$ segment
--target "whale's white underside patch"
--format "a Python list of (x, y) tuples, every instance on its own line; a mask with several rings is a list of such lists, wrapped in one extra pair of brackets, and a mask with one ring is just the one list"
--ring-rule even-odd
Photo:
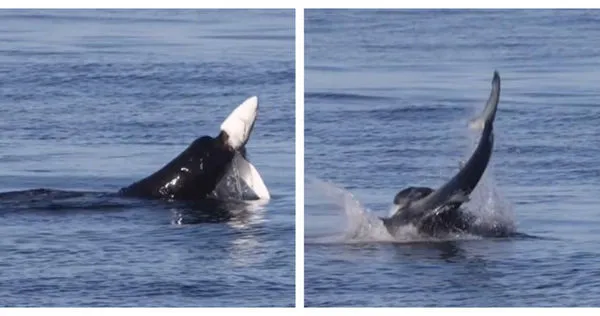
[(234, 158), (229, 168), (211, 195), (215, 198), (226, 200), (262, 200), (266, 201), (270, 199), (270, 194), (261, 176), (256, 168), (240, 154), (236, 153)]

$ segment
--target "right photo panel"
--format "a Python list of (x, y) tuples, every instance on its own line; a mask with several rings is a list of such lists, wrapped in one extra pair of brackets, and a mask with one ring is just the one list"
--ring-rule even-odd
[(600, 10), (319, 10), (305, 10), (305, 306), (379, 307), (464, 306), (598, 306), (600, 294), (600, 209), (600, 168), (597, 160), (600, 155), (600, 71)]

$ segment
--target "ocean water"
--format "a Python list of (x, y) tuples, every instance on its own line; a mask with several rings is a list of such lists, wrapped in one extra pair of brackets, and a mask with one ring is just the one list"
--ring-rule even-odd
[[(306, 10), (305, 15), (305, 169), (305, 305), (310, 306), (597, 306), (600, 302), (600, 195), (599, 141), (600, 137), (600, 92), (596, 79), (600, 77), (599, 11), (512, 11)], [(495, 125), (495, 148), (486, 174), (466, 207), (484, 221), (513, 226), (517, 237), (492, 239), (466, 235), (440, 240), (424, 240), (409, 230), (397, 240), (389, 237), (376, 217), (388, 215), (395, 193), (408, 186), (438, 187), (457, 172), (459, 161), (468, 157), (478, 136), (468, 130), (467, 122), (482, 110), (490, 90), (493, 70), (498, 69), (503, 83)]]
[[(2, 10), (0, 16), (0, 193), (43, 188), (63, 191), (36, 190), (25, 193), (5, 193), (0, 200), (0, 306), (290, 306), (294, 304), (294, 73), (294, 10), (247, 11), (215, 10), (18, 11)], [(236, 106), (252, 95), (259, 96), (260, 114), (247, 147), (250, 161), (258, 168), (273, 197), (269, 204), (246, 208), (234, 217), (203, 216), (174, 203), (120, 198), (107, 194), (157, 171), (201, 135), (217, 136), (220, 123)]]

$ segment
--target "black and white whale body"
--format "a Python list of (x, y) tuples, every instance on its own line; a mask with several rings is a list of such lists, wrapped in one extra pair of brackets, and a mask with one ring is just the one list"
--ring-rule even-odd
[(481, 136), (474, 152), (467, 162), (461, 165), (460, 171), (446, 183), (436, 190), (426, 187), (409, 187), (399, 192), (394, 199), (396, 210), (392, 216), (387, 218), (381, 218), (389, 233), (394, 236), (401, 226), (412, 224), (417, 228), (420, 233), (436, 237), (451, 233), (466, 232), (470, 233), (499, 235), (503, 234), (502, 230), (485, 232), (478, 231), (474, 224), (474, 216), (460, 209), (461, 205), (469, 200), (469, 196), (478, 184), (484, 173), (491, 157), (494, 142), (493, 125), (499, 100), (500, 88), (500, 77), (496, 70), (492, 82), (492, 90), (483, 113), (475, 120), (470, 123), (471, 127), (482, 130)]
[[(228, 199), (227, 176), (233, 174), (252, 192), (253, 199), (269, 199), (270, 195), (255, 167), (247, 161), (245, 146), (249, 138), (256, 120), (258, 109), (258, 97), (251, 97), (236, 108), (224, 121), (221, 125), (221, 130), (217, 137), (203, 136), (198, 138), (176, 157), (162, 168), (151, 175), (120, 190), (119, 194), (124, 196), (189, 201), (202, 200), (207, 198)], [(231, 171), (235, 168), (236, 172)]]
[(245, 147), (253, 128), (258, 109), (258, 99), (252, 96), (234, 110), (221, 124), (220, 133), (215, 137), (204, 136), (197, 139), (175, 158), (155, 173), (117, 192), (73, 191), (43, 188), (0, 192), (0, 213), (25, 210), (46, 213), (80, 212), (134, 209), (162, 208), (167, 204), (173, 217), (171, 222), (179, 224), (194, 224), (210, 222), (240, 221), (245, 222), (270, 199), (270, 194), (255, 167), (247, 160)]

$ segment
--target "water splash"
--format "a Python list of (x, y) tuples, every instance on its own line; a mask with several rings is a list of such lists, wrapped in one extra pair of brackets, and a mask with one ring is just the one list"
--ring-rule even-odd
[[(307, 201), (307, 206), (317, 200), (322, 201), (326, 205), (327, 209), (335, 211), (335, 213), (321, 214), (331, 220), (318, 221), (323, 226), (318, 230), (327, 231), (326, 235), (317, 237), (315, 242), (337, 242), (393, 240), (379, 218), (368, 209), (350, 192), (331, 182), (325, 181), (307, 176), (305, 185), (308, 195), (313, 196), (317, 199), (311, 201)], [(339, 227), (340, 215), (345, 224), (341, 231), (336, 231)], [(325, 199), (320, 200), (319, 196)], [(311, 237), (307, 235), (307, 240)]]
[[(481, 179), (475, 189), (470, 196), (470, 201), (464, 205), (464, 209), (474, 215), (476, 219), (474, 225), (478, 226), (487, 231), (495, 231), (502, 229), (508, 232), (516, 232), (515, 218), (512, 206), (508, 200), (504, 198), (495, 182), (494, 176), (494, 168), (493, 163), (494, 157), (493, 153), (491, 159)], [(479, 140), (480, 132), (468, 129), (467, 138), (469, 142), (469, 147), (466, 155), (470, 155), (476, 146)]]
[(489, 166), (478, 185), (470, 196), (471, 200), (464, 205), (464, 209), (474, 215), (476, 219), (474, 225), (486, 231), (494, 231), (503, 230), (507, 232), (515, 232), (516, 228), (513, 209), (511, 204), (503, 197), (496, 184), (493, 177), (493, 167)]
[[(409, 225), (400, 228), (396, 236), (392, 237), (376, 214), (364, 206), (352, 193), (333, 183), (315, 178), (306, 177), (306, 183), (307, 193), (312, 194), (316, 193), (322, 195), (326, 200), (327, 208), (337, 210), (343, 216), (346, 223), (343, 231), (335, 238), (320, 239), (315, 242), (370, 242), (374, 241), (389, 242), (441, 241), (442, 240), (419, 234), (415, 226)], [(470, 201), (464, 204), (463, 209), (475, 216), (474, 226), (483, 231), (502, 231), (510, 233), (515, 231), (514, 218), (511, 205), (503, 198), (494, 181), (492, 164), (490, 163), (480, 182), (470, 196)], [(471, 239), (480, 237), (468, 234), (452, 234), (447, 236), (443, 240)], [(466, 156), (470, 156), (477, 143), (477, 134), (470, 133), (470, 149)], [(331, 226), (321, 228), (325, 230), (334, 231), (338, 222), (334, 220)], [(388, 215), (395, 211), (393, 206), (387, 211)], [(308, 206), (313, 202), (307, 202)], [(312, 237), (307, 233), (308, 238)]]

